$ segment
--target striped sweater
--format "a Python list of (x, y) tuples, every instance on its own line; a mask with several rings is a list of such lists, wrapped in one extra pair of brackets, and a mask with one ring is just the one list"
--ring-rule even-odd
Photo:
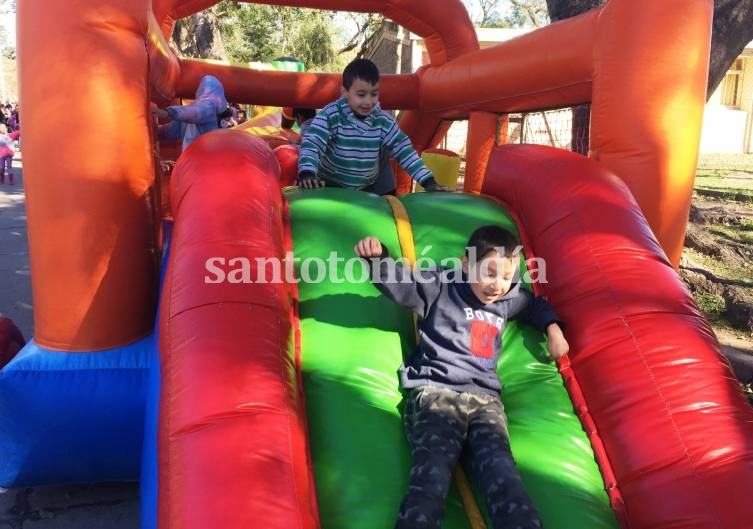
[(359, 119), (353, 112), (344, 97), (324, 107), (312, 121), (302, 140), (298, 169), (300, 176), (304, 173), (313, 173), (329, 184), (354, 189), (362, 189), (373, 185), (379, 172), (379, 160), (380, 149), (383, 144), (393, 158), (419, 183), (427, 182), (433, 175), (412, 147), (410, 140), (405, 133), (401, 131), (394, 119), (377, 105), (373, 112), (365, 118)]

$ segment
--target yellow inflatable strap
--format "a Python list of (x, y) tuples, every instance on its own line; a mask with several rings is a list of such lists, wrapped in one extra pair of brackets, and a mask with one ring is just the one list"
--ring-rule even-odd
[(401, 202), (395, 196), (385, 195), (384, 197), (388, 202), (392, 210), (395, 220), (397, 233), (403, 257), (407, 259), (412, 266), (416, 260), (415, 247), (410, 219), (408, 215), (407, 211)]
[[(402, 255), (407, 259), (412, 267), (416, 260), (415, 245), (409, 216), (403, 204), (394, 196), (384, 195), (392, 210), (395, 220), (397, 233)], [(474, 496), (465, 472), (460, 465), (456, 464), (453, 473), (455, 484), (458, 490), (470, 524), (473, 529), (487, 529), (484, 520)], [(414, 324), (414, 330), (417, 316), (413, 312)], [(416, 332), (416, 342), (419, 336)]]

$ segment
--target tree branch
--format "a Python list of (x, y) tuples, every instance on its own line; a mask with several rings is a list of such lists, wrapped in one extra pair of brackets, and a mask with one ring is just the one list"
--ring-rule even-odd
[(532, 5), (527, 2), (520, 0), (509, 0), (510, 4), (523, 10), (528, 15), (529, 19), (535, 27), (540, 27), (539, 16), (544, 14), (544, 10)]
[(357, 31), (346, 45), (335, 52), (338, 55), (342, 54), (357, 48), (362, 41), (366, 42), (366, 33), (368, 29), (372, 24), (374, 19), (374, 13), (369, 13), (363, 23), (359, 23), (358, 19), (351, 13), (351, 17), (357, 26)]

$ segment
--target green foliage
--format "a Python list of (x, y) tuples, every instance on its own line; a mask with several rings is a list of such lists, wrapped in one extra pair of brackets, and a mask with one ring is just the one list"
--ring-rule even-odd
[(484, 28), (511, 28), (538, 27), (548, 23), (547, 8), (545, 0), (463, 0), (476, 26)]
[(334, 62), (335, 57), (330, 26), (334, 14), (327, 11), (256, 4), (239, 4), (224, 0), (212, 9), (217, 17), (226, 51), (230, 60), (243, 63), (252, 61), (269, 62), (280, 56), (293, 56), (302, 60), (306, 65), (307, 71), (325, 68)]
[(503, 18), (497, 11), (489, 13), (486, 18), (479, 23), (479, 27), (489, 28), (506, 27), (510, 27), (507, 23), (507, 17)]
[(296, 41), (296, 51), (295, 56), (301, 59), (306, 65), (308, 70), (319, 70), (333, 63), (335, 58), (335, 54), (332, 43), (332, 35), (328, 24), (323, 20), (314, 20), (304, 21), (298, 31), (298, 37)]
[(263, 61), (271, 61), (277, 54), (276, 42), (273, 37), (274, 21), (270, 6), (262, 5), (238, 4), (225, 0), (213, 8), (214, 13), (218, 18), (220, 30), (226, 51), (230, 60), (238, 62)]
[(0, 26), (0, 56), (7, 58), (11, 60), (16, 60), (16, 50), (15, 46), (11, 43), (9, 41), (8, 33), (4, 27)]
[(519, 6), (512, 6), (503, 20), (503, 25), (499, 26), (500, 27), (520, 28), (525, 27), (529, 27), (530, 25), (529, 19), (523, 9)]
[(726, 305), (725, 300), (720, 295), (711, 293), (701, 292), (697, 292), (693, 294), (695, 301), (699, 308), (708, 319), (713, 321), (717, 320), (725, 309)]

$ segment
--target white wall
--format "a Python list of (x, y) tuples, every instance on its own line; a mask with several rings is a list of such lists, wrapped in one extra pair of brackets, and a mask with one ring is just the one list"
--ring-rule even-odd
[(735, 110), (719, 105), (710, 104), (705, 107), (699, 154), (722, 153), (744, 153), (744, 142), (748, 113), (742, 110)]

